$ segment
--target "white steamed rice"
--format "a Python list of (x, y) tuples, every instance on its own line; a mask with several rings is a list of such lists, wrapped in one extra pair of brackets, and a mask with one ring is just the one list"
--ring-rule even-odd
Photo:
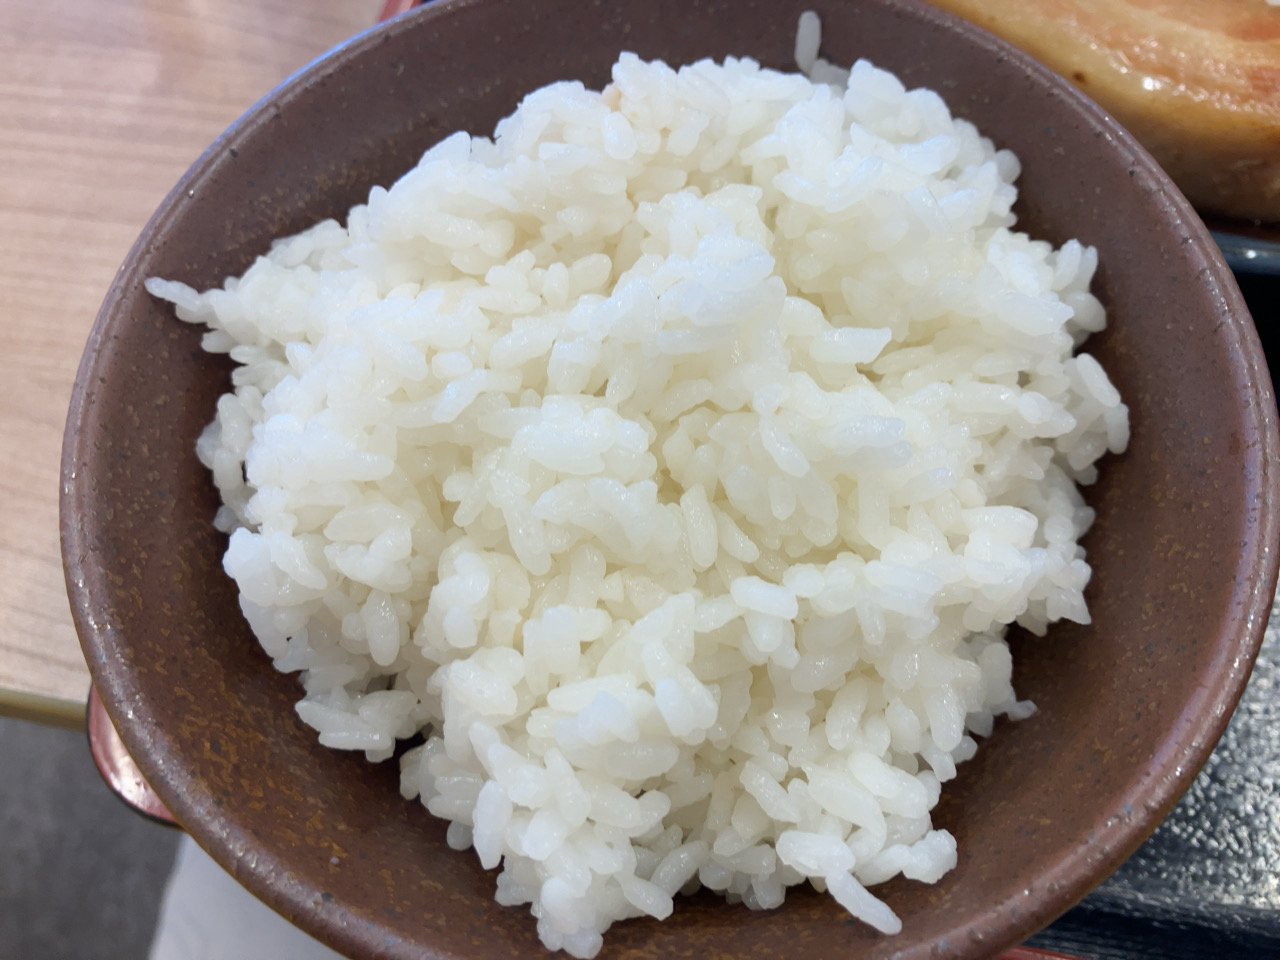
[(1127, 410), (1096, 360), (1074, 350), (1105, 318), (1089, 287), (1097, 256), (1074, 240), (1057, 249), (1012, 230), (1017, 160), (950, 115), (942, 99), (861, 61), (847, 73), (817, 59), (817, 21), (804, 18), (796, 58), (814, 79), (764, 70), (747, 58), (673, 69), (623, 54), (603, 94), (564, 82), (531, 93), (489, 140), (456, 133), (429, 151), (415, 169), (350, 212), (276, 244), (241, 277), (206, 293), (156, 278), (147, 287), (209, 330), (203, 344), (240, 362), (198, 447), (226, 502), (217, 517), (246, 618), (279, 670), (300, 672), (307, 693), (296, 709), (326, 745), (388, 759), (398, 738), (427, 737), (401, 758), (403, 793), (449, 821), (448, 842), (496, 868), (499, 902), (530, 905), (546, 946), (591, 958), (614, 920), (671, 914), (675, 894), (706, 886), (757, 909), (781, 905), (787, 887), (807, 880), (879, 931), (897, 932), (901, 922), (868, 888), (897, 875), (933, 883), (956, 863), (955, 839), (929, 819), (942, 787), (998, 717), (1031, 714), (1012, 688), (1006, 625), (1089, 620), (1082, 593), (1090, 572), (1077, 541), (1093, 519), (1075, 485), (1093, 481), (1098, 457), (1127, 445)]

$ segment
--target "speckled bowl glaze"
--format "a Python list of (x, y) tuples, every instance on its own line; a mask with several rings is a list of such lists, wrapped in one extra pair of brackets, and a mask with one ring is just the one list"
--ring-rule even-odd
[(788, 69), (798, 13), (811, 6), (824, 18), (824, 54), (840, 63), (865, 55), (914, 84), (938, 88), (955, 111), (1023, 159), (1021, 227), (1056, 243), (1075, 236), (1100, 248), (1096, 291), (1111, 312), (1108, 331), (1090, 342), (1132, 409), (1132, 447), (1103, 464), (1103, 480), (1087, 493), (1100, 518), (1088, 537), (1093, 625), (1014, 639), (1017, 689), (1041, 707), (1030, 721), (1002, 725), (948, 788), (934, 817), (959, 839), (959, 866), (933, 887), (899, 880), (877, 888), (904, 920), (903, 934), (886, 939), (850, 920), (830, 899), (797, 887), (780, 910), (756, 913), (706, 894), (682, 900), (668, 922), (621, 922), (608, 933), (602, 957), (951, 958), (987, 956), (1043, 927), (1116, 867), (1173, 807), (1225, 727), (1260, 642), (1276, 577), (1276, 418), (1269, 377), (1249, 318), (1232, 279), (1190, 207), (1134, 140), (1068, 85), (989, 35), (915, 2), (853, 0), (445, 0), (368, 31), (288, 81), (251, 110), (200, 158), (149, 222), (109, 292), (87, 346), (70, 409), (63, 461), (62, 536), (71, 605), (95, 682), (128, 747), (162, 799), (194, 838), (254, 893), (305, 929), (354, 958), (532, 957), (544, 954), (527, 910), (501, 908), (476, 857), (447, 850), (444, 825), (397, 795), (395, 767), (324, 749), (295, 717), (296, 678), (276, 674), (250, 634), (219, 562), (226, 540), (211, 527), (217, 495), (192, 449), (229, 377), (227, 362), (201, 353), (200, 334), (143, 291), (143, 278), (159, 274), (205, 288), (244, 270), (272, 239), (344, 211), (410, 167), (425, 147), (458, 128), (487, 133), (533, 87), (569, 77), (600, 87), (620, 49), (677, 63), (735, 53)]

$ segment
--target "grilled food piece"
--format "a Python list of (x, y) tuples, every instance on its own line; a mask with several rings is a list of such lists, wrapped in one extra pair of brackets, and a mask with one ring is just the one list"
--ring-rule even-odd
[(1061, 73), (1108, 110), (1144, 144), (1201, 211), (1265, 221), (1280, 221), (1280, 8), (1262, 0), (931, 0), (935, 4), (994, 32)]

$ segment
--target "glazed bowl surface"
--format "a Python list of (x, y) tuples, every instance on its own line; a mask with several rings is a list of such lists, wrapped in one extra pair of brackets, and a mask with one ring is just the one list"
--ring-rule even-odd
[(523, 957), (543, 955), (530, 914), (494, 903), (494, 876), (445, 844), (445, 824), (398, 795), (396, 767), (325, 749), (295, 715), (298, 680), (275, 672), (239, 613), (234, 583), (220, 569), (226, 541), (211, 525), (218, 497), (193, 448), (229, 380), (229, 362), (201, 351), (200, 334), (142, 289), (147, 276), (175, 278), (203, 290), (241, 272), (275, 239), (345, 211), (410, 168), (426, 148), (457, 129), (486, 134), (533, 88), (567, 78), (602, 87), (620, 50), (677, 64), (738, 54), (789, 70), (798, 15), (811, 7), (823, 17), (823, 55), (840, 64), (864, 55), (912, 85), (936, 88), (954, 111), (1021, 158), (1019, 228), (1058, 244), (1074, 236), (1100, 250), (1094, 290), (1109, 311), (1109, 328), (1089, 342), (1131, 408), (1131, 448), (1103, 462), (1101, 481), (1085, 492), (1099, 519), (1088, 535), (1090, 626), (1057, 625), (1044, 640), (1014, 633), (1015, 688), (1040, 708), (1030, 721), (1002, 724), (944, 792), (933, 819), (958, 838), (959, 866), (933, 886), (898, 880), (876, 888), (903, 920), (904, 933), (890, 939), (852, 921), (831, 899), (797, 887), (778, 910), (757, 913), (705, 893), (679, 900), (670, 920), (620, 922), (606, 936), (602, 957), (976, 958), (992, 954), (1048, 924), (1114, 869), (1152, 831), (1190, 783), (1227, 723), (1260, 644), (1276, 579), (1276, 412), (1262, 351), (1235, 284), (1193, 210), (1135, 141), (1067, 83), (978, 29), (915, 2), (487, 0), (440, 0), (366, 32), (269, 93), (195, 163), (148, 223), (103, 303), (77, 378), (63, 450), (62, 537), (71, 606), (96, 685), (131, 754), (180, 824), (251, 891), (306, 930), (352, 957)]

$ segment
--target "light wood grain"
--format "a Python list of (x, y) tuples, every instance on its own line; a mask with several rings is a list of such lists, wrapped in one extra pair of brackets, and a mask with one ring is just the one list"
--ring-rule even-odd
[(58, 534), (59, 456), (67, 405), (81, 350), (111, 278), (151, 213), (189, 164), (233, 120), (290, 73), (376, 21), (382, 0), (47, 0), (0, 4), (0, 347), (8, 368), (0, 380), (0, 582), (0, 712), (65, 723), (82, 722), (89, 677), (73, 627), (62, 573)]

